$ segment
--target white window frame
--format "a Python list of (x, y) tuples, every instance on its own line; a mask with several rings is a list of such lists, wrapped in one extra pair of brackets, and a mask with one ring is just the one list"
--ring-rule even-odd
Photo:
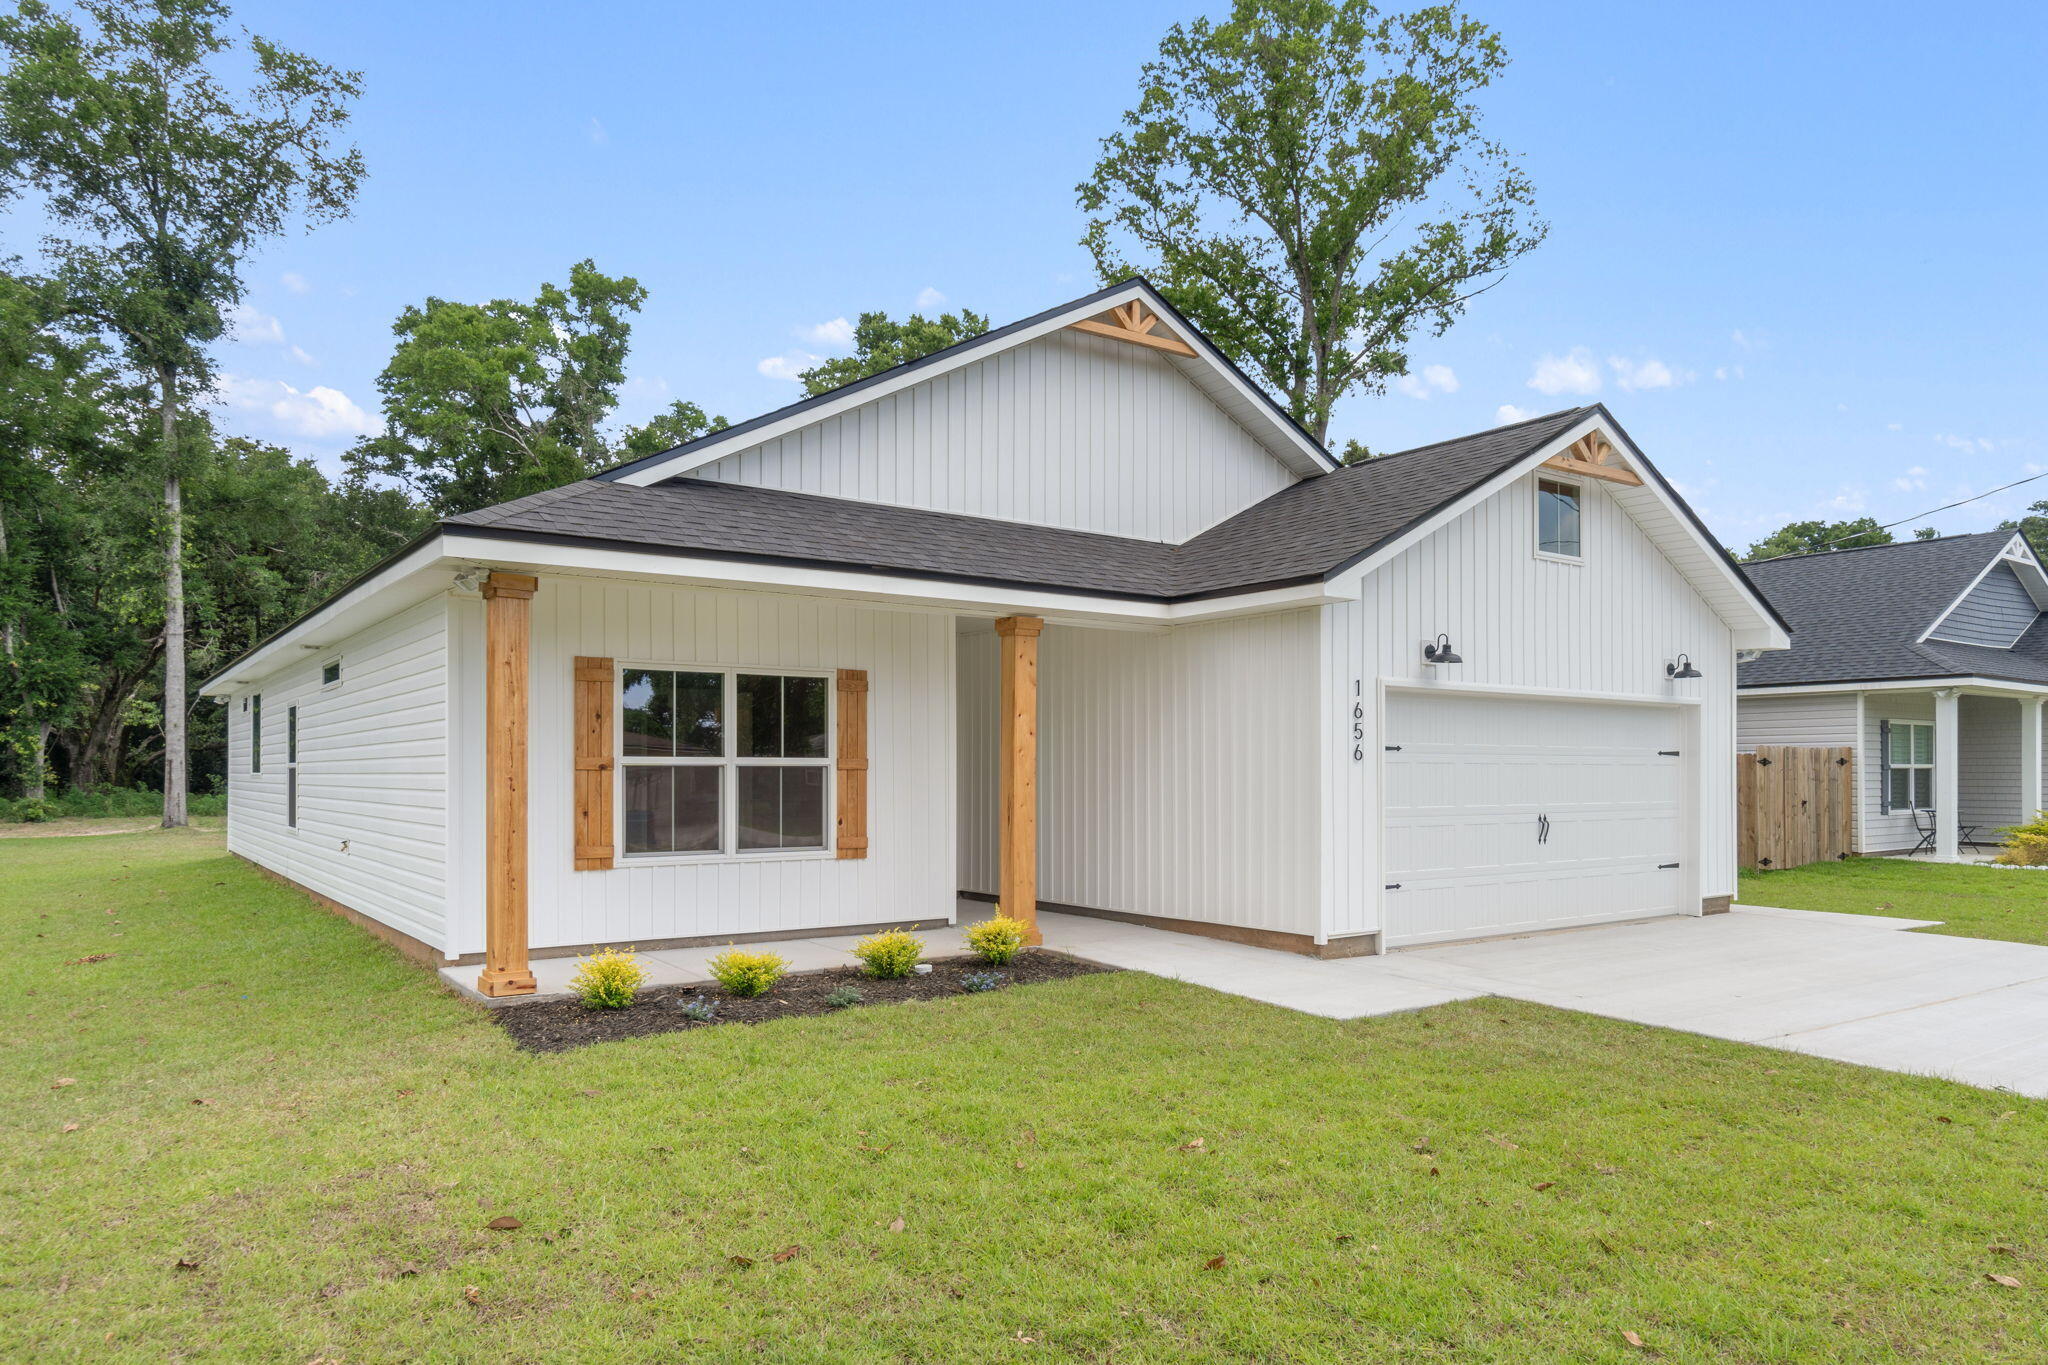
[[(320, 685), (322, 690), (328, 690), (339, 688), (343, 682), (342, 656), (337, 654), (321, 661)], [(331, 682), (326, 679), (326, 670), (331, 667), (336, 670), (336, 676)]]
[[(1908, 812), (1919, 809), (1932, 809), (1935, 759), (1935, 727), (1932, 721), (1894, 720), (1889, 723), (1890, 734), (1889, 749), (1886, 760), (1886, 796), (1889, 809), (1894, 812)], [(1918, 780), (1908, 777), (1908, 799), (1903, 805), (1891, 799), (1891, 775), (1893, 771), (1926, 772), (1926, 800), (1924, 804), (1913, 800), (1913, 789), (1920, 785)], [(1902, 745), (1902, 733), (1918, 729), (1927, 731), (1927, 762), (1899, 762)], [(1910, 734), (1905, 734), (1904, 750), (1909, 757), (1914, 750)]]
[[(837, 670), (782, 665), (616, 660), (613, 688), (614, 734), (614, 845), (619, 865), (637, 866), (823, 860), (836, 858)], [(630, 757), (624, 753), (623, 673), (636, 670), (722, 674), (722, 756)], [(719, 801), (720, 817), (720, 848), (696, 852), (627, 853), (625, 849), (625, 779), (628, 766), (699, 766), (721, 768)], [(823, 679), (826, 684), (826, 755), (821, 758), (744, 758), (737, 755), (737, 677), (742, 674)], [(738, 770), (742, 767), (816, 767), (825, 770), (821, 845), (815, 848), (742, 850), (738, 848)]]
[[(1536, 558), (1556, 563), (1575, 565), (1584, 565), (1586, 506), (1586, 486), (1579, 481), (1539, 472), (1532, 485), (1531, 509), (1534, 552)], [(1579, 518), (1579, 553), (1573, 556), (1544, 550), (1542, 528), (1543, 490), (1545, 483), (1570, 490), (1576, 499)]]

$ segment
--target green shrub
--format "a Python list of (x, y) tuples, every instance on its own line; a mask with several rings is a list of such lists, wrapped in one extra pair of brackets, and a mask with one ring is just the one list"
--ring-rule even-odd
[(774, 986), (788, 970), (788, 962), (778, 954), (770, 952), (748, 952), (732, 948), (710, 960), (707, 966), (716, 981), (733, 995), (748, 998), (759, 996)]
[(962, 990), (971, 993), (983, 993), (997, 989), (1002, 985), (1004, 978), (1002, 972), (984, 971), (967, 974), (962, 980)]
[(700, 995), (688, 1001), (676, 1001), (673, 1006), (687, 1018), (700, 1023), (716, 1023), (716, 1003)]
[(848, 985), (835, 989), (826, 997), (824, 1003), (831, 1009), (844, 1009), (861, 1004), (865, 998), (863, 993), (856, 987)]
[(569, 984), (586, 1007), (594, 1009), (614, 1009), (632, 1005), (637, 989), (645, 984), (648, 974), (631, 947), (623, 950), (607, 948), (579, 960), (579, 969)]
[(879, 979), (899, 979), (911, 976), (922, 955), (924, 947), (923, 940), (899, 928), (878, 933), (861, 940), (853, 948), (854, 955), (861, 960), (868, 974)]
[(964, 934), (968, 945), (983, 961), (996, 966), (1005, 965), (1012, 961), (1025, 944), (1028, 932), (1027, 927), (1022, 921), (1003, 915), (999, 905), (994, 916), (969, 927)]
[[(0, 799), (0, 822), (32, 822), (76, 817), (111, 818), (161, 816), (163, 807), (162, 792), (141, 788), (102, 787), (51, 791), (38, 802), (26, 798)], [(193, 792), (188, 798), (189, 814), (215, 816), (226, 814), (226, 795), (219, 793)]]
[(2038, 813), (2033, 822), (2002, 828), (1998, 831), (2002, 837), (2001, 849), (1994, 860), (2002, 864), (2020, 866), (2037, 866), (2048, 865), (2048, 812)]

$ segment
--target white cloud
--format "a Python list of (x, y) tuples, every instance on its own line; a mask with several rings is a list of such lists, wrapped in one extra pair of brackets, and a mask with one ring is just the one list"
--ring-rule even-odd
[(1995, 449), (1995, 443), (1986, 438), (1975, 438), (1952, 434), (1935, 434), (1932, 439), (1938, 444), (1963, 453), (1989, 453)]
[(1568, 393), (1586, 395), (1596, 393), (1601, 386), (1601, 376), (1596, 359), (1586, 347), (1576, 347), (1564, 355), (1546, 354), (1537, 361), (1527, 387), (1549, 395)]
[(1657, 358), (1648, 358), (1638, 361), (1618, 356), (1609, 356), (1608, 363), (1619, 386), (1626, 391), (1665, 389), (1691, 382), (1694, 376), (1691, 372), (1674, 370)]
[(947, 302), (947, 296), (934, 287), (928, 286), (919, 291), (913, 306), (918, 310), (934, 310), (942, 307)]
[(851, 345), (854, 334), (853, 324), (842, 315), (828, 321), (796, 328), (796, 333), (800, 338), (814, 345), (841, 348)]
[(586, 132), (589, 140), (592, 144), (601, 145), (608, 143), (609, 139), (608, 131), (598, 117), (593, 116), (587, 121)]
[(1460, 384), (1453, 370), (1446, 365), (1433, 364), (1422, 367), (1419, 372), (1403, 374), (1394, 381), (1395, 388), (1400, 392), (1414, 398), (1425, 400), (1438, 393), (1448, 394), (1457, 392)]
[(229, 311), (228, 320), (237, 340), (250, 343), (284, 344), (284, 335), (280, 322), (276, 317), (263, 313), (244, 303), (238, 303)]
[(291, 293), (302, 295), (308, 293), (311, 287), (303, 276), (295, 272), (286, 272), (279, 279)]
[(796, 382), (800, 380), (801, 372), (818, 364), (824, 357), (801, 351), (792, 351), (779, 355), (766, 357), (757, 362), (756, 371), (767, 378)]
[(1745, 375), (1744, 367), (1740, 364), (1731, 366), (1718, 366), (1713, 370), (1713, 375), (1716, 380), (1722, 381), (1743, 379)]
[(1926, 480), (1928, 472), (1924, 467), (1914, 466), (1893, 481), (1894, 487), (1901, 492), (1922, 491), (1927, 487)]
[(314, 358), (300, 347), (296, 345), (289, 345), (288, 352), (292, 358), (309, 367), (317, 364)]
[(1902, 424), (1895, 422), (1887, 423), (1887, 430), (1893, 432), (1898, 432), (1903, 431)]
[(241, 410), (265, 412), (291, 434), (314, 439), (382, 432), (384, 424), (337, 389), (322, 385), (303, 391), (282, 381), (257, 379), (233, 374), (223, 374), (215, 389), (216, 401)]
[(1533, 415), (1513, 404), (1502, 404), (1496, 409), (1495, 420), (1496, 426), (1514, 423), (1526, 420)]

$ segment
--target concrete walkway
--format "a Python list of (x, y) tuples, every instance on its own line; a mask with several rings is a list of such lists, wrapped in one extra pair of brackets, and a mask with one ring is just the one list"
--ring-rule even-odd
[[(1902, 932), (1936, 922), (1740, 906), (1727, 916), (1667, 919), (1401, 951), (1382, 956), (1327, 961), (1100, 919), (1048, 913), (1041, 917), (1046, 946), (1101, 963), (1178, 979), (1287, 1008), (1340, 1019), (1387, 1014), (1491, 994), (1904, 1072), (1938, 1076), (2048, 1098), (2048, 947)], [(823, 937), (754, 945), (780, 952), (796, 971), (851, 964), (854, 937)], [(721, 947), (646, 952), (655, 985), (708, 983), (704, 965)], [(564, 993), (576, 960), (558, 957), (532, 963), (543, 995)], [(965, 951), (959, 928), (920, 931), (934, 956)], [(444, 968), (443, 979), (471, 998), (478, 967)], [(962, 924), (989, 913), (985, 903), (961, 902)]]

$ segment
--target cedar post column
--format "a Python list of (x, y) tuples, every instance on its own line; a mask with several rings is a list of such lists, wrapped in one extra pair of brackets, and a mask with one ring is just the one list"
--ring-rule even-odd
[(479, 993), (495, 997), (532, 993), (537, 989), (528, 959), (527, 846), (530, 602), (537, 589), (537, 579), (528, 575), (492, 571), (480, 590), (486, 601), (486, 810), (487, 916), (486, 965), (477, 982)]
[(1044, 622), (1036, 617), (1013, 616), (997, 619), (994, 627), (1001, 641), (999, 745), (1000, 749), (999, 804), (999, 895), (1002, 912), (1026, 924), (1028, 944), (1043, 943), (1037, 920), (1037, 646)]

